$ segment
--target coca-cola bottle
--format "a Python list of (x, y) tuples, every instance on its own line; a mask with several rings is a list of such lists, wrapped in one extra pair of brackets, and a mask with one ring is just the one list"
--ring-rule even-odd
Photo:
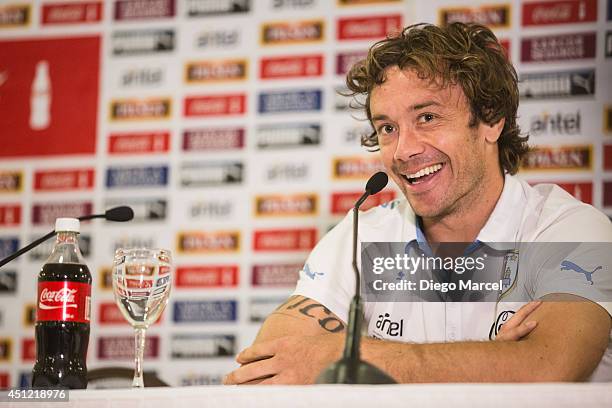
[(36, 337), (36, 362), (33, 369), (32, 386), (36, 388), (61, 388), (82, 389), (87, 387), (87, 376), (86, 359), (90, 330), (91, 275), (83, 260), (78, 244), (79, 220), (74, 218), (57, 218), (55, 228), (57, 238), (51, 254), (43, 266), (38, 276), (38, 294), (35, 333)]

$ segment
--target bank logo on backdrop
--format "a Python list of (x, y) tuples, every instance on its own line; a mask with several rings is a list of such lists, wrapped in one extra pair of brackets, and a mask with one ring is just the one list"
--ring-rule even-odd
[(110, 101), (110, 121), (134, 121), (147, 120), (168, 119), (171, 114), (172, 98), (168, 97), (154, 97), (156, 98), (136, 99), (121, 99)]
[(102, 16), (102, 1), (80, 1), (82, 2), (64, 3), (55, 4), (51, 3), (43, 4), (41, 14), (41, 25), (81, 24), (101, 22)]
[(167, 217), (168, 206), (167, 199), (162, 197), (154, 197), (148, 198), (140, 197), (130, 198), (112, 199), (105, 200), (105, 208), (111, 208), (116, 206), (127, 205), (133, 209), (134, 215), (132, 222), (143, 222), (164, 221)]
[(270, 22), (262, 24), (261, 29), (261, 35), (260, 40), (262, 45), (279, 45), (298, 44), (316, 42), (320, 42), (324, 40), (325, 30), (325, 22), (322, 18), (317, 20), (304, 20), (288, 22), (289, 21), (279, 22)]
[(402, 16), (399, 14), (391, 14), (389, 15), (384, 15), (361, 17), (343, 17), (338, 19), (336, 36), (337, 40), (363, 40), (380, 39), (384, 38), (388, 35), (398, 33), (402, 27)]
[(185, 67), (185, 82), (189, 84), (206, 83), (210, 83), (226, 81), (242, 81), (248, 78), (248, 59), (231, 59), (215, 60), (188, 62)]
[(258, 112), (262, 114), (292, 112), (297, 112), (320, 111), (322, 108), (322, 90), (318, 89), (308, 89), (308, 90), (274, 91), (261, 92), (258, 96)]
[(594, 58), (596, 53), (596, 32), (588, 32), (586, 33), (580, 33), (562, 34), (523, 38), (521, 41), (521, 62), (537, 62), (560, 61)]
[(100, 38), (96, 35), (87, 37), (55, 38), (36, 40), (10, 40), (0, 41), (0, 55), (10, 55), (12, 58), (0, 58), (0, 143), (3, 147), (0, 151), (0, 157), (47, 156), (55, 155), (94, 154), (96, 145), (99, 59)]
[(118, 31), (112, 33), (111, 42), (112, 55), (117, 56), (126, 56), (141, 55), (155, 53), (167, 53), (175, 50), (175, 32), (171, 29), (146, 29), (144, 30)]
[(336, 54), (336, 58), (335, 73), (340, 76), (345, 76), (349, 71), (354, 64), (360, 61), (365, 59), (367, 55), (367, 50), (361, 51), (350, 51), (340, 52)]
[(89, 190), (93, 189), (95, 177), (93, 168), (83, 168), (81, 169), (64, 169), (42, 170), (36, 170), (34, 174), (34, 192), (53, 191), (84, 190)]
[(31, 6), (28, 4), (11, 4), (0, 6), (0, 29), (7, 28), (11, 28), (29, 25), (31, 16)]
[(242, 93), (238, 94), (215, 95), (199, 96), (189, 96), (184, 99), (184, 116), (189, 117), (197, 117), (220, 116), (244, 114), (246, 111), (246, 102), (247, 104), (246, 94)]
[(107, 152), (112, 155), (127, 154), (143, 154), (169, 152), (170, 142), (170, 135), (168, 131), (156, 131), (152, 132), (139, 132), (113, 133), (109, 136)]
[(180, 288), (218, 288), (235, 287), (238, 285), (239, 269), (238, 265), (202, 265), (200, 266), (180, 266), (176, 268), (175, 281), (175, 287)]
[(176, 323), (198, 323), (221, 322), (233, 322), (237, 320), (237, 306), (238, 304), (236, 300), (201, 300), (185, 301), (175, 301), (173, 307), (173, 321)]
[(214, 128), (188, 129), (183, 131), (183, 138), (182, 145), (183, 151), (202, 151), (229, 150), (240, 149), (244, 147), (245, 141), (245, 127), (218, 127)]
[(323, 54), (316, 55), (303, 55), (293, 56), (271, 57), (265, 57), (261, 59), (260, 63), (259, 78), (264, 79), (296, 78), (305, 77), (314, 77), (321, 76), (323, 72)]
[(332, 172), (333, 170), (332, 178), (337, 180), (358, 179), (366, 179), (378, 171), (384, 171), (384, 167), (378, 155), (370, 155), (368, 156), (346, 156), (333, 158)]
[(0, 194), (5, 193), (20, 193), (23, 188), (23, 171), (0, 170)]
[(522, 170), (529, 171), (541, 171), (545, 170), (566, 171), (588, 171), (592, 170), (592, 153), (593, 145), (575, 145), (573, 146), (534, 146), (528, 153), (522, 164)]
[(112, 166), (107, 168), (106, 173), (106, 185), (107, 189), (141, 187), (165, 187), (168, 183), (168, 177), (169, 167), (166, 165), (154, 165), (148, 166)]
[(530, 118), (529, 134), (535, 136), (571, 136), (580, 135), (581, 131), (581, 111), (577, 110), (568, 112), (564, 111), (554, 111), (550, 112), (546, 110)]
[(12, 254), (18, 250), (19, 246), (19, 239), (16, 237), (0, 237), (0, 258), (6, 257)]
[(8, 227), (17, 226), (21, 223), (21, 204), (10, 204), (0, 204), (0, 226), (4, 227)]
[(259, 149), (282, 148), (293, 148), (303, 146), (318, 146), (321, 142), (321, 125), (317, 123), (292, 123), (290, 124), (274, 124), (258, 126), (256, 132), (257, 146)]
[(32, 225), (54, 225), (56, 218), (65, 217), (79, 217), (79, 216), (92, 214), (93, 209), (93, 205), (91, 201), (78, 201), (72, 200), (70, 201), (39, 203), (34, 203), (32, 207), (32, 213), (31, 217)]
[[(98, 360), (134, 360), (134, 340), (133, 336), (101, 336), (97, 338), (97, 354)], [(159, 357), (160, 343), (160, 339), (158, 335), (154, 335), (148, 334), (145, 339), (144, 357), (147, 359), (153, 359)]]
[(522, 74), (518, 83), (519, 91), (521, 98), (530, 99), (542, 99), (572, 97), (591, 97), (595, 95), (595, 69), (581, 69), (579, 70), (535, 73)]
[(505, 28), (509, 28), (511, 24), (511, 4), (497, 4), (495, 5), (488, 5), (472, 7), (459, 7), (443, 8), (439, 9), (439, 24), (446, 25), (456, 22), (469, 23), (475, 23), (498, 29)]
[(171, 335), (171, 359), (189, 359), (187, 360), (209, 358), (230, 357), (235, 355), (236, 351), (236, 340), (235, 335), (231, 334), (185, 333)]
[(116, 0), (114, 4), (114, 18), (116, 21), (127, 20), (142, 20), (155, 19), (167, 17), (173, 17), (175, 14), (175, 0), (149, 0), (145, 2), (141, 0)]
[(541, 26), (559, 24), (595, 22), (597, 19), (597, 0), (551, 0), (545, 1), (524, 2), (522, 5), (522, 26)]
[(299, 263), (283, 263), (261, 264), (252, 265), (252, 277), (251, 282), (252, 286), (273, 287), (293, 287), (297, 283), (299, 276), (299, 272), (302, 268), (304, 264), (303, 262)]
[(254, 212), (256, 217), (279, 217), (302, 216), (316, 216), (318, 211), (318, 195), (314, 193), (302, 194), (280, 195), (275, 194), (271, 195), (259, 195), (254, 197)]
[(177, 234), (177, 248), (179, 253), (187, 255), (194, 254), (212, 254), (235, 253), (240, 251), (240, 244), (241, 240), (240, 231), (210, 231), (206, 232), (200, 231), (182, 231)]
[(189, 0), (186, 5), (187, 17), (202, 17), (227, 14), (242, 13), (249, 12), (250, 10), (251, 0)]
[(312, 249), (316, 243), (317, 233), (316, 228), (294, 228), (291, 229), (256, 230), (253, 234), (253, 249), (256, 251), (278, 251), (282, 252), (289, 251), (307, 251)]
[(243, 181), (244, 166), (242, 162), (236, 161), (202, 161), (198, 162), (189, 162), (181, 164), (180, 169), (180, 185), (183, 187), (204, 187), (226, 185), (232, 185), (241, 184)]

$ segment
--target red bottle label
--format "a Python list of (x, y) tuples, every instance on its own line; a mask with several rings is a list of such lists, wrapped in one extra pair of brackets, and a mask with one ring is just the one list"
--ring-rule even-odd
[(37, 322), (44, 321), (64, 321), (84, 323), (90, 323), (91, 293), (91, 284), (67, 281), (47, 281), (38, 283)]

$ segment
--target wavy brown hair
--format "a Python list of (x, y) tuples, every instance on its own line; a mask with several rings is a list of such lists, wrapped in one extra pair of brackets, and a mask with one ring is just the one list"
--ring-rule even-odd
[[(363, 107), (371, 124), (370, 97), (371, 90), (385, 81), (385, 69), (396, 65), (401, 69), (415, 69), (420, 78), (432, 80), (441, 87), (456, 83), (461, 87), (469, 103), (471, 112), (470, 128), (481, 122), (491, 126), (505, 117), (505, 122), (498, 143), (500, 165), (503, 170), (514, 175), (528, 150), (527, 141), (529, 136), (522, 136), (516, 119), (519, 100), (516, 71), (506, 56), (503, 48), (491, 30), (484, 26), (476, 24), (453, 23), (441, 28), (431, 24), (417, 24), (406, 27), (400, 33), (375, 43), (370, 49), (366, 58), (353, 66), (347, 75), (346, 82), (349, 92), (347, 96), (367, 95)], [(378, 150), (378, 142), (376, 132), (362, 136), (362, 145), (372, 150)]]

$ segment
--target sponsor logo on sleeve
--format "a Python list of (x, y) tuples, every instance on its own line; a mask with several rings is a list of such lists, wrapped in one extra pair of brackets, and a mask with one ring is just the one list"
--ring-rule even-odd
[(402, 16), (399, 14), (394, 14), (390, 15), (361, 17), (347, 17), (339, 18), (337, 22), (337, 29), (336, 38), (339, 40), (366, 40), (383, 38), (390, 34), (393, 34), (400, 31), (402, 26)]
[(189, 208), (189, 216), (194, 219), (226, 220), (231, 218), (234, 211), (234, 200), (208, 200), (206, 201), (198, 201), (191, 204)]
[(345, 157), (337, 157), (333, 159), (333, 172), (332, 177), (337, 180), (366, 179), (376, 172), (385, 170), (378, 156), (347, 156)]
[(317, 232), (316, 228), (297, 228), (293, 229), (283, 229), (261, 230), (254, 231), (253, 238), (253, 249), (256, 251), (304, 251), (311, 250), (316, 245)]
[(321, 142), (321, 125), (317, 123), (307, 123), (297, 124), (293, 123), (291, 124), (274, 124), (258, 126), (256, 132), (257, 146), (259, 149), (280, 148), (290, 148), (302, 146), (318, 146)]
[(612, 181), (605, 181), (603, 184), (603, 203), (604, 207), (612, 207)]
[(118, 21), (124, 20), (149, 19), (169, 17), (173, 17), (175, 14), (175, 0), (150, 0), (146, 1), (138, 0), (118, 0), (115, 2), (114, 13), (114, 19)]
[(21, 222), (21, 204), (0, 204), (0, 226), (5, 227), (18, 226)]
[(604, 133), (612, 133), (612, 105), (607, 105), (609, 106), (604, 106), (604, 110), (603, 114), (604, 120), (604, 124), (603, 129)]
[(113, 33), (111, 42), (113, 55), (118, 56), (126, 56), (165, 52), (170, 52), (174, 50), (175, 46), (175, 34), (174, 30), (168, 29), (147, 29), (145, 30), (121, 31), (117, 31)]
[(136, 166), (132, 167), (126, 166), (108, 167), (106, 173), (106, 187), (109, 189), (135, 187), (162, 187), (168, 185), (168, 173), (169, 169), (167, 165), (160, 165), (156, 166)]
[(522, 169), (526, 171), (533, 171), (552, 170), (557, 171), (564, 170), (587, 171), (592, 170), (592, 145), (576, 145), (574, 146), (534, 146), (528, 153), (522, 164)]
[[(188, 333), (184, 334), (176, 334), (172, 336), (171, 343), (171, 359), (198, 359), (235, 356), (236, 350), (236, 340), (235, 335), (195, 333)], [(209, 378), (205, 381), (199, 376), (197, 381), (191, 375), (188, 381), (184, 376), (182, 381), (183, 385), (195, 385), (194, 382), (198, 384), (205, 382), (214, 383), (218, 384), (217, 380)]]
[(102, 2), (98, 1), (89, 1), (85, 2), (57, 3), (42, 4), (41, 25), (70, 24), (78, 24), (99, 22), (102, 18)]
[(24, 326), (29, 327), (35, 326), (34, 325), (36, 321), (36, 304), (27, 304), (25, 305), (24, 306), (24, 313), (23, 318)]
[[(54, 240), (47, 240), (31, 250), (28, 254), (30, 260), (35, 261), (43, 261), (48, 257), (52, 250), (54, 245)], [(91, 242), (91, 236), (86, 233), (81, 233), (78, 240), (81, 253), (83, 257), (88, 258), (91, 254), (92, 243)], [(29, 237), (29, 241), (33, 241), (40, 237), (37, 235)]]
[(0, 258), (4, 258), (12, 254), (18, 250), (19, 244), (19, 239), (16, 237), (2, 237), (0, 240)]
[(244, 167), (242, 162), (232, 161), (221, 161), (213, 162), (208, 161), (204, 162), (193, 162), (183, 163), (180, 168), (180, 182), (182, 187), (201, 187), (225, 185), (235, 185), (243, 183), (243, 175)]
[(166, 98), (131, 99), (115, 100), (110, 102), (110, 121), (116, 121), (143, 120), (168, 119), (171, 114), (172, 98)]
[(335, 73), (340, 76), (345, 76), (349, 71), (354, 64), (365, 59), (367, 55), (367, 51), (351, 51), (341, 52), (336, 54), (336, 58)]
[[(331, 196), (331, 207), (330, 211), (332, 215), (344, 215), (353, 208), (355, 203), (363, 193), (361, 191), (357, 192), (334, 192)], [(371, 208), (375, 207), (392, 200), (396, 198), (396, 192), (393, 190), (384, 190), (377, 194), (369, 197), (360, 208), (361, 210), (365, 211)]]
[(555, 0), (553, 1), (546, 1), (526, 2), (522, 4), (522, 26), (537, 26), (557, 24), (595, 22), (597, 18), (597, 0)]
[(108, 153), (113, 154), (138, 154), (168, 152), (170, 144), (170, 133), (167, 131), (159, 131), (155, 132), (140, 132), (114, 133), (110, 135), (108, 143)]
[(234, 253), (240, 251), (240, 231), (217, 231), (207, 232), (195, 231), (193, 232), (179, 232), (177, 235), (177, 246), (179, 253), (186, 254), (206, 254), (229, 253)]
[(118, 82), (118, 86), (124, 88), (148, 88), (157, 87), (164, 83), (166, 75), (164, 69), (161, 67), (139, 67), (137, 68), (131, 68), (127, 69), (121, 73)]
[(605, 145), (603, 146), (604, 152), (603, 163), (603, 167), (605, 171), (609, 171), (612, 170), (612, 145)]
[(240, 149), (244, 147), (245, 137), (245, 127), (218, 127), (214, 128), (188, 129), (183, 132), (183, 143), (182, 145), (183, 151), (197, 151), (220, 150), (225, 150)]
[(249, 310), (249, 318), (250, 322), (255, 323), (260, 323), (264, 321), (276, 308), (286, 300), (286, 298), (254, 298), (250, 299)]
[(595, 96), (595, 69), (582, 69), (580, 70), (522, 74), (518, 85), (521, 98), (530, 99), (544, 99), (553, 98)]
[(260, 217), (267, 217), (306, 216), (313, 216), (317, 214), (318, 210), (318, 195), (313, 193), (306, 194), (278, 195), (262, 195), (256, 196), (254, 200), (255, 206), (255, 216)]
[(12, 356), (12, 342), (11, 338), (0, 338), (0, 361), (3, 362), (7, 362), (11, 360)]
[(93, 210), (93, 205), (91, 201), (82, 201), (78, 202), (71, 201), (67, 202), (35, 203), (32, 208), (32, 225), (54, 225), (56, 218), (65, 217), (79, 217), (79, 216), (91, 214)]
[(265, 177), (266, 181), (271, 182), (303, 181), (309, 178), (310, 172), (310, 168), (309, 164), (305, 162), (299, 163), (289, 162), (291, 163), (275, 163), (265, 169)]
[(25, 362), (33, 362), (36, 358), (36, 349), (35, 340), (32, 338), (24, 338), (21, 343), (22, 361)]
[(166, 219), (168, 206), (167, 199), (162, 197), (153, 197), (149, 198), (140, 198), (118, 199), (105, 200), (105, 208), (110, 208), (122, 205), (128, 205), (134, 210), (134, 217), (132, 222), (141, 222), (162, 221)]
[(242, 35), (242, 31), (237, 28), (233, 29), (218, 29), (202, 31), (196, 37), (196, 48), (201, 49), (223, 49), (234, 48), (240, 44)]
[(455, 22), (468, 23), (476, 23), (487, 26), (491, 28), (510, 28), (511, 8), (510, 4), (497, 4), (495, 5), (488, 5), (476, 7), (443, 8), (439, 10), (439, 21), (441, 25), (447, 25)]
[(194, 96), (186, 97), (184, 101), (184, 116), (191, 117), (198, 117), (219, 116), (243, 114), (246, 112), (246, 95), (242, 93), (240, 94), (214, 95), (200, 96)]
[(605, 35), (605, 41), (604, 48), (605, 46), (605, 51), (604, 53), (606, 58), (608, 58), (612, 57), (612, 31), (607, 31)]
[(251, 0), (188, 0), (186, 7), (188, 17), (201, 17), (226, 14), (245, 13), (250, 11)]
[(215, 288), (236, 287), (238, 284), (239, 269), (237, 265), (204, 265), (200, 266), (183, 266), (177, 267), (175, 285), (178, 288)]
[[(132, 360), (134, 357), (134, 340), (133, 336), (102, 336), (97, 339), (98, 360)], [(157, 358), (159, 356), (160, 340), (158, 335), (147, 335), (145, 339), (145, 344), (144, 355), (145, 359)]]
[(299, 271), (302, 269), (303, 263), (285, 263), (281, 264), (261, 264), (253, 265), (252, 270), (252, 286), (271, 287), (293, 287), (297, 283), (299, 276)]
[(93, 168), (84, 168), (82, 169), (45, 170), (36, 170), (34, 176), (34, 191), (38, 192), (51, 191), (82, 190), (89, 190), (93, 188), (94, 181), (95, 177)]
[(10, 384), (10, 374), (7, 372), (0, 372), (0, 389), (5, 389), (9, 388)]
[(319, 111), (322, 109), (322, 90), (318, 89), (310, 90), (276, 91), (261, 92), (258, 96), (258, 112), (263, 114), (270, 113), (298, 112)]
[(206, 300), (200, 300), (196, 301), (175, 301), (173, 307), (173, 321), (177, 323), (192, 323), (215, 322), (233, 322), (237, 320), (237, 301), (233, 300), (218, 300), (214, 301)]
[(261, 24), (261, 41), (262, 45), (270, 45), (293, 44), (316, 42), (320, 42), (324, 40), (325, 31), (324, 28), (325, 21), (321, 19), (317, 20), (305, 20), (289, 22), (273, 22)]
[(530, 120), (530, 135), (537, 136), (556, 135), (579, 135), (581, 131), (581, 113), (579, 109), (574, 112), (562, 112), (558, 111), (554, 113), (550, 113), (547, 111), (542, 112), (536, 116), (532, 116)]
[(31, 6), (27, 4), (15, 4), (13, 5), (6, 5), (0, 6), (0, 28), (7, 28), (12, 27), (25, 26), (29, 25), (31, 12)]
[(577, 33), (553, 35), (525, 38), (521, 39), (521, 62), (538, 62), (559, 61), (594, 58), (596, 50), (596, 32), (589, 32), (587, 33)]
[(246, 80), (248, 73), (248, 63), (247, 59), (224, 59), (222, 60), (214, 60), (191, 62), (187, 63), (185, 69), (185, 82), (189, 84), (200, 83), (209, 83), (223, 81), (237, 81)]
[(17, 276), (15, 270), (0, 270), (0, 293), (17, 293)]
[(17, 193), (22, 191), (23, 185), (23, 171), (0, 171), (0, 193)]
[(307, 55), (284, 57), (274, 57), (262, 58), (260, 62), (260, 70), (259, 75), (261, 79), (299, 78), (300, 77), (317, 77), (322, 75), (323, 71), (323, 54), (316, 55)]

